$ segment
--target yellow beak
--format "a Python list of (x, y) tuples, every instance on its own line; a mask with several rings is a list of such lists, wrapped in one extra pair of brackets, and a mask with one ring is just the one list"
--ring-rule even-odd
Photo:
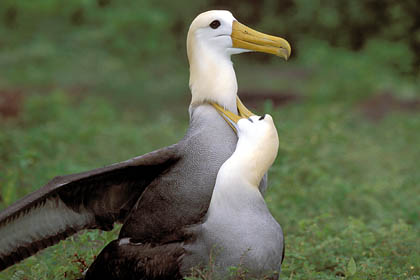
[(211, 104), (219, 113), (223, 118), (235, 132), (235, 133), (237, 132), (236, 127), (237, 122), (243, 117), (241, 117), (225, 109), (216, 103), (211, 103)]
[(216, 103), (211, 103), (211, 104), (231, 127), (235, 132), (237, 132), (236, 127), (237, 122), (241, 119), (244, 118), (248, 118), (255, 115), (255, 114), (248, 110), (243, 104), (239, 98), (238, 96), (237, 99), (237, 107), (239, 115), (237, 115), (227, 110), (226, 110)]
[(291, 48), (289, 43), (285, 39), (278, 37), (265, 34), (254, 30), (242, 24), (235, 20), (233, 21), (231, 38), (232, 38), (233, 47), (243, 49), (273, 54), (281, 57), (287, 60), (291, 53)]

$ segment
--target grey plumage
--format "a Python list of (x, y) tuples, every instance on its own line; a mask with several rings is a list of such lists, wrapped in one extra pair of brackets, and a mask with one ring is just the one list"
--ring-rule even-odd
[(273, 162), (277, 154), (278, 146), (278, 136), (271, 116), (266, 115), (260, 118), (255, 116), (247, 120), (243, 119), (238, 122), (238, 128), (239, 140), (234, 153), (221, 167), (218, 173), (216, 183), (208, 211), (202, 223), (195, 226), (186, 231), (195, 236), (193, 242), (186, 242), (183, 246), (186, 252), (182, 265), (182, 271), (185, 276), (189, 269), (200, 263), (213, 265), (212, 270), (220, 277), (226, 277), (230, 266), (242, 268), (247, 271), (247, 277), (261, 277), (280, 272), (284, 249), (283, 233), (281, 227), (272, 216), (258, 188), (258, 182)]
[[(212, 277), (216, 279), (226, 279), (230, 267), (236, 267), (242, 270), (246, 277), (252, 277), (277, 280), (284, 254), (284, 242), (282, 230), (269, 211), (261, 194), (254, 180), (264, 173), (272, 163), (277, 153), (278, 138), (262, 130), (257, 131), (253, 127), (271, 126), (269, 131), (276, 131), (270, 116), (268, 120), (259, 119), (255, 116), (253, 126), (244, 127), (256, 132), (259, 138), (258, 132), (263, 132), (264, 141), (245, 142), (240, 139), (235, 152), (222, 166), (219, 170), (215, 186), (207, 214), (203, 215), (200, 221), (193, 225), (185, 225), (177, 228), (167, 235), (165, 239), (147, 241), (126, 237), (113, 242), (101, 252), (87, 273), (85, 280), (98, 279), (147, 279), (151, 280), (162, 279), (180, 279), (191, 274), (193, 270), (206, 267), (212, 271)], [(244, 153), (256, 154), (261, 153), (262, 155), (243, 157)], [(268, 142), (272, 142), (267, 144), (268, 148), (260, 148)], [(261, 166), (256, 167), (255, 162), (260, 162)], [(243, 173), (255, 174), (249, 177)]]
[[(212, 264), (214, 274), (224, 280), (228, 274), (227, 268), (232, 267), (242, 268), (247, 272), (247, 276), (259, 277), (263, 275), (277, 275), (281, 269), (282, 254), (284, 249), (283, 234), (280, 226), (272, 216), (267, 207), (261, 194), (251, 190), (238, 186), (237, 191), (230, 193), (224, 193), (227, 203), (219, 204), (211, 216), (207, 217), (204, 223), (193, 227), (190, 231), (197, 238), (193, 243), (188, 243), (183, 246), (186, 252), (182, 265), (182, 271), (185, 276), (189, 272), (191, 267), (195, 267), (200, 263), (205, 266)], [(238, 211), (234, 204), (240, 205), (242, 210)]]
[(180, 158), (179, 162), (160, 177), (151, 183), (133, 209), (131, 214), (121, 230), (119, 238), (129, 237), (145, 241), (154, 241), (163, 238), (162, 234), (173, 231), (183, 225), (195, 223), (200, 219), (200, 213), (205, 212), (208, 206), (218, 170), (223, 163), (232, 153), (236, 146), (237, 136), (210, 104), (191, 108), (191, 116), (190, 125), (185, 136), (177, 145), (177, 153)]

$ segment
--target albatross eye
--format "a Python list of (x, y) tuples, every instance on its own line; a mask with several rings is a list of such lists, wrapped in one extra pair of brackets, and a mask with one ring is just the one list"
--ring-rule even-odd
[(213, 29), (217, 29), (221, 24), (219, 20), (215, 20), (210, 23), (210, 27)]

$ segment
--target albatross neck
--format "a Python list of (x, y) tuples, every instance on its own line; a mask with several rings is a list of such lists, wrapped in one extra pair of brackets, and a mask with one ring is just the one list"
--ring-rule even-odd
[(197, 46), (198, 48), (193, 52), (189, 58), (190, 64), (190, 87), (192, 95), (191, 106), (202, 104), (205, 102), (215, 102), (229, 111), (236, 112), (236, 103), (237, 89), (238, 89), (235, 71), (229, 54), (225, 53), (221, 53)]
[(256, 211), (256, 209), (265, 209), (262, 205), (263, 199), (258, 187), (259, 182), (261, 177), (258, 171), (251, 166), (255, 164), (248, 162), (241, 162), (242, 158), (238, 157), (235, 152), (222, 166), (219, 170), (216, 181), (208, 211), (208, 217), (216, 213), (215, 217), (222, 212), (226, 215), (236, 213), (235, 215), (247, 209), (251, 211)]

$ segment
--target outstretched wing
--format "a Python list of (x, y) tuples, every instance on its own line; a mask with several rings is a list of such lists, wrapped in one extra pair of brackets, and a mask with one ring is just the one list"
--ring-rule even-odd
[(82, 229), (93, 229), (112, 230), (114, 222), (122, 222), (150, 182), (174, 165), (180, 158), (176, 144), (147, 154), (105, 167), (82, 173), (56, 177), (43, 187), (37, 191), (28, 195), (15, 203), (0, 213), (0, 271), (34, 254), (38, 251), (52, 245)]

